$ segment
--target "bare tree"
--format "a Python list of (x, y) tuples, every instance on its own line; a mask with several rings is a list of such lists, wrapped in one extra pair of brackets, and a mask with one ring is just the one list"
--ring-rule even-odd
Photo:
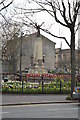
[[(3, 61), (8, 63), (9, 65), (9, 72), (13, 71), (14, 72), (15, 65), (16, 61), (17, 58), (18, 60), (17, 55), (15, 57), (15, 52), (17, 54), (18, 51), (17, 50), (18, 45), (16, 48), (15, 44), (17, 44), (16, 41), (16, 39), (18, 39), (19, 34), (21, 31), (21, 29), (23, 25), (19, 23), (16, 22), (16, 23), (12, 21), (8, 20), (8, 22), (4, 21), (6, 22), (3, 22), (1, 29), (2, 33), (1, 31), (2, 35), (1, 34), (2, 45), (2, 59)], [(14, 66), (13, 64), (14, 62)]]
[(77, 57), (78, 61), (77, 59), (78, 65), (78, 74), (80, 74), (80, 47), (78, 42), (78, 59)]
[(2, 14), (3, 10), (7, 10), (8, 7), (12, 4), (14, 0), (9, 1), (9, 2), (6, 0), (1, 0), (0, 3), (0, 14), (5, 20), (5, 16)]
[[(7, 12), (7, 8), (12, 4), (14, 0), (9, 1), (5, 0), (1, 0), (0, 3), (0, 14), (1, 18), (4, 18), (2, 19), (0, 19), (0, 30), (1, 34), (0, 32), (0, 38), (2, 35), (1, 36), (2, 33), (2, 29), (4, 19), (5, 20), (8, 24), (8, 22), (4, 14), (5, 13), (4, 10)], [(1, 42), (3, 40), (1, 39), (0, 39)]]
[[(23, 25), (24, 23), (25, 25), (30, 27), (30, 25), (32, 25), (37, 29), (39, 26), (39, 30), (40, 29), (53, 36), (54, 37), (60, 38), (65, 40), (65, 41), (70, 48), (71, 54), (71, 98), (72, 96), (73, 90), (75, 86), (75, 36), (76, 32), (78, 29), (80, 23), (77, 23), (76, 25), (77, 18), (79, 14), (80, 2), (79, 0), (66, 0), (68, 1), (62, 0), (32, 0), (40, 7), (34, 8), (33, 9), (33, 5), (31, 9), (27, 8), (28, 9), (24, 8), (19, 8), (18, 6), (18, 9), (21, 9), (21, 13), (25, 15), (25, 17), (24, 17), (25, 19), (26, 16), (27, 20), (23, 19), (22, 17), (23, 21)], [(64, 36), (59, 36), (54, 34), (47, 29), (45, 29), (41, 26), (37, 25), (33, 20), (28, 17), (28, 13), (29, 14), (39, 13), (43, 11), (43, 12), (46, 11), (53, 19), (54, 17), (53, 23), (55, 19), (56, 23), (57, 23), (64, 27), (69, 29), (71, 35), (70, 42), (68, 42), (67, 38)], [(28, 0), (30, 4), (32, 1), (30, 0)], [(22, 9), (25, 12), (23, 13), (22, 13)]]
[(41, 26), (40, 30), (41, 29), (46, 32), (55, 37), (64, 39), (70, 48), (71, 52), (71, 98), (72, 96), (73, 90), (75, 86), (75, 38), (76, 30), (78, 30), (79, 24), (80, 24), (79, 22), (76, 26), (76, 23), (79, 11), (80, 5), (80, 1), (78, 0), (66, 0), (68, 1), (62, 0), (40, 0), (36, 1), (38, 0), (32, 0), (37, 3), (38, 6), (39, 4), (39, 8), (35, 9), (25, 9), (29, 12), (30, 11), (34, 13), (40, 12), (41, 11), (45, 11), (55, 19), (55, 21), (64, 27), (68, 28), (70, 31), (71, 36), (70, 43), (69, 45), (69, 43), (65, 36), (64, 37), (55, 35), (49, 31), (44, 29)]

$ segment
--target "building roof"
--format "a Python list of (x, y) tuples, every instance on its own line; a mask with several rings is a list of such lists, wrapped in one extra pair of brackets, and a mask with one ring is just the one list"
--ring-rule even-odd
[[(40, 33), (40, 37), (44, 38), (50, 41), (55, 44), (57, 44), (51, 40), (43, 35), (41, 34)], [(37, 32), (33, 33), (26, 36), (28, 37), (36, 35), (37, 37)], [(25, 36), (24, 35), (24, 37), (25, 37)]]

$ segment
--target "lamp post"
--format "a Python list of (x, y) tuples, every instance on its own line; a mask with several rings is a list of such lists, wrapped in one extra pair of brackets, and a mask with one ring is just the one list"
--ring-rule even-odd
[(41, 76), (42, 84), (42, 94), (43, 92), (44, 82), (43, 75)]
[(22, 38), (23, 32), (21, 32), (20, 41), (20, 81), (22, 81), (22, 94), (23, 92), (23, 85), (22, 72)]

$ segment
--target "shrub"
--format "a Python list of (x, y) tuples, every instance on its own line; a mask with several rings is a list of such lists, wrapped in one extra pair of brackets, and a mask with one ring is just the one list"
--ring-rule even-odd
[(66, 100), (72, 100), (71, 96), (70, 95), (66, 97)]
[(58, 76), (56, 79), (56, 82), (60, 82), (60, 78)]

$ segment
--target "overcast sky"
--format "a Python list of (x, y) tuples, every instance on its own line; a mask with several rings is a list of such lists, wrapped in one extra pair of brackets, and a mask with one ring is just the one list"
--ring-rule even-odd
[[(43, 14), (42, 12), (38, 14), (33, 16), (33, 20), (39, 24), (40, 25), (44, 20), (45, 22), (42, 27), (47, 28), (51, 27), (50, 28), (50, 31), (54, 34), (60, 36), (66, 36), (67, 39), (70, 43), (70, 32), (67, 28), (63, 27), (60, 26), (62, 25), (57, 24), (53, 19), (53, 18), (48, 15), (48, 14), (44, 12)], [(69, 48), (67, 44), (66, 44), (64, 40), (55, 38), (50, 35), (47, 34), (42, 31), (41, 30), (41, 34), (42, 34), (47, 37), (51, 40), (56, 43), (56, 48), (60, 48), (61, 44), (62, 41), (62, 48), (64, 49)], [(12, 6), (17, 6), (26, 8), (30, 8), (28, 7), (32, 8), (32, 6), (35, 7), (34, 3), (33, 5), (29, 4), (31, 5), (27, 4), (27, 2), (25, 2), (29, 0), (15, 0), (14, 1), (14, 5)], [(9, 9), (10, 11), (11, 13), (13, 9), (13, 8), (11, 5)], [(77, 43), (78, 37), (77, 36), (79, 35), (76, 35), (76, 45), (77, 47)]]

